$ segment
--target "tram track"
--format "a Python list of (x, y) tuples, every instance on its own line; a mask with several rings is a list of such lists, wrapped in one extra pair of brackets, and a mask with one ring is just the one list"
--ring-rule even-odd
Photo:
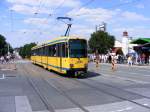
[[(81, 80), (73, 78), (75, 79), (73, 79), (71, 78), (68, 80), (75, 81), (81, 84), (89, 87), (92, 88), (96, 89), (98, 91), (103, 93), (117, 98), (122, 100), (127, 101), (129, 102), (145, 108), (150, 110), (150, 107), (149, 107), (145, 105), (143, 105), (135, 101), (119, 96), (116, 95), (103, 89), (101, 89), (86, 82), (81, 81)], [(85, 112), (89, 112), (89, 111), (75, 101), (66, 94), (64, 90), (61, 89), (63, 88), (57, 87), (49, 83), (44, 79), (43, 78), (43, 75), (42, 77), (43, 81), (44, 80), (52, 87), (56, 89), (56, 90), (67, 98), (79, 108)], [(143, 98), (150, 99), (150, 97), (145, 96), (135, 93), (127, 91), (117, 87), (115, 87), (111, 85), (99, 82), (95, 80), (91, 79), (85, 79), (89, 81), (94, 81), (96, 83), (109, 87), (113, 88), (126, 92), (130, 94), (134, 94), (139, 96)], [(53, 73), (55, 75), (57, 75), (57, 77), (65, 79), (63, 77), (57, 74)], [(35, 72), (33, 69), (32, 72)], [(58, 80), (57, 83), (59, 83)], [(37, 71), (36, 72), (37, 74)]]
[[(97, 89), (98, 91), (103, 92), (104, 94), (107, 94), (115, 97), (125, 101), (124, 100), (135, 104), (145, 108), (150, 109), (150, 107), (147, 106), (146, 105), (143, 105), (135, 101), (112, 94), (113, 93), (107, 92), (106, 90), (103, 89), (100, 89), (101, 88), (96, 87), (85, 82), (83, 82), (75, 79), (77, 82), (79, 82), (85, 85), (95, 89), (94, 88)], [(144, 96), (136, 93), (133, 93), (133, 92), (125, 91), (126, 90), (120, 89), (121, 91), (124, 91), (130, 94), (134, 94), (134, 95), (137, 95), (147, 99), (150, 99), (150, 97)], [(115, 88), (115, 89), (119, 89), (119, 88), (116, 88), (116, 87), (107, 84), (104, 84), (104, 83), (99, 83), (99, 84), (102, 84), (106, 86)], [(90, 79), (86, 79), (90, 81), (94, 81)], [(94, 80), (95, 81), (95, 80)]]
[(52, 105), (48, 103), (48, 102), (44, 96), (43, 94), (42, 96), (42, 94), (39, 88), (38, 88), (33, 80), (34, 79), (29, 78), (29, 76), (26, 76), (30, 74), (26, 67), (23, 65), (22, 67), (23, 69), (24, 67), (23, 72), (25, 76), (25, 77), (30, 85), (37, 94), (45, 106), (47, 110), (51, 112), (55, 112), (55, 111)]
[[(84, 107), (74, 100), (68, 95), (67, 95), (65, 91), (62, 91), (64, 90), (59, 87), (55, 87), (57, 86), (53, 85), (43, 78), (44, 77), (40, 75), (41, 79), (44, 81), (50, 86), (54, 89), (59, 93), (65, 97), (72, 103), (76, 106), (78, 106), (76, 107), (80, 109), (84, 112), (91, 112), (86, 109)], [(54, 107), (50, 106), (50, 109), (49, 109), (49, 105), (48, 102), (45, 102), (45, 97), (44, 99), (42, 98), (43, 103), (46, 105), (47, 109), (51, 112), (55, 112), (55, 110), (51, 108), (53, 108)], [(30, 72), (31, 70), (33, 74), (34, 73), (34, 74), (38, 72), (35, 72), (35, 71), (30, 69)], [(28, 79), (31, 80), (32, 85), (35, 85), (33, 82), (32, 79)], [(29, 71), (26, 67), (26, 69), (28, 72), (28, 74), (32, 74), (30, 73), (29, 72)], [(42, 97), (41, 93), (40, 95), (39, 93), (40, 97)], [(36, 88), (38, 89), (36, 86), (33, 87)], [(38, 93), (41, 91), (37, 91)]]

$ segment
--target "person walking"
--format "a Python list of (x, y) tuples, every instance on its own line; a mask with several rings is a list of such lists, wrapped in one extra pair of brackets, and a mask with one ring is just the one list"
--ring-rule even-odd
[(128, 65), (132, 66), (132, 56), (131, 55), (127, 57), (129, 58), (127, 59), (128, 61)]
[(3, 61), (5, 61), (3, 56), (2, 55), (0, 59), (2, 64), (5, 62)]
[(111, 63), (112, 67), (111, 68), (114, 72), (116, 69), (115, 62), (115, 58), (116, 57), (112, 56)]
[(99, 62), (100, 60), (98, 50), (96, 50), (95, 56), (96, 68), (100, 67), (99, 66)]

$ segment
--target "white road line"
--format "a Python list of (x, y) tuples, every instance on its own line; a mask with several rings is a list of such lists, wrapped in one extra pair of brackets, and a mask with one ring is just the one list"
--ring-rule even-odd
[(35, 112), (51, 112), (47, 110), (43, 110), (41, 111), (32, 111)]
[(148, 106), (148, 104), (143, 104), (144, 106)]
[(11, 71), (17, 69), (15, 68), (11, 69), (0, 69), (2, 71)]
[(129, 78), (121, 77), (115, 76), (118, 78), (124, 80), (126, 80), (138, 83), (143, 84), (149, 84), (150, 82), (138, 80)]
[[(118, 102), (106, 104), (101, 105), (87, 106), (83, 108), (85, 108), (91, 112), (128, 112), (126, 111), (131, 112), (138, 112), (142, 111), (145, 112), (149, 112), (149, 110), (145, 108), (135, 104), (128, 101), (121, 101), (123, 102)], [(51, 112), (47, 110), (36, 111), (32, 111), (31, 106), (28, 100), (27, 96), (15, 96), (16, 112)], [(55, 112), (84, 112), (79, 108), (69, 108), (67, 109), (56, 109)], [(146, 102), (142, 104), (146, 106), (147, 106), (149, 101), (150, 100), (144, 99), (142, 99), (138, 100), (134, 100), (138, 102), (136, 103), (144, 102)]]
[(5, 75), (3, 73), (2, 76), (0, 79), (5, 79)]
[(62, 109), (58, 110), (60, 109), (54, 111), (57, 112), (83, 112), (81, 109), (77, 108), (71, 108), (67, 109)]
[(123, 101), (123, 102), (110, 103), (110, 104), (99, 105), (86, 107), (90, 112), (118, 112), (129, 111), (130, 110), (132, 112), (132, 111), (134, 108), (134, 104), (127, 101)]
[(106, 77), (114, 76), (114, 78), (116, 78), (126, 81), (130, 81), (142, 84), (150, 84), (150, 82), (138, 80), (137, 79), (133, 79), (125, 77), (115, 76), (117, 75), (112, 75), (104, 74), (105, 73), (101, 74)]
[(32, 110), (29, 102), (27, 96), (15, 96), (16, 112), (32, 112)]
[(150, 107), (150, 100), (146, 98), (142, 98), (144, 99), (133, 100), (136, 102), (145, 106)]
[[(150, 75), (144, 74), (140, 74), (132, 72), (128, 72), (128, 74), (132, 74), (137, 76), (141, 76), (150, 77)], [(120, 71), (116, 71), (116, 72), (123, 73), (127, 74), (127, 72)]]

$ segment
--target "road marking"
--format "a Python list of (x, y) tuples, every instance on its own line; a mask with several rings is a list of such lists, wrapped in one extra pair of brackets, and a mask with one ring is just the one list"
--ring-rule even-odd
[(149, 84), (150, 82), (138, 80), (129, 78), (116, 76), (116, 78), (118, 78), (124, 80), (130, 81), (142, 84)]
[(122, 102), (118, 102), (107, 104), (101, 105), (89, 106), (84, 108), (86, 108), (91, 112), (118, 112), (129, 111), (129, 110), (131, 111), (136, 108), (134, 106), (136, 105), (132, 103), (127, 101), (123, 101)]
[(138, 80), (137, 79), (133, 79), (125, 77), (121, 77), (116, 75), (110, 74), (109, 75), (105, 73), (103, 73), (101, 74), (106, 77), (110, 77), (114, 76), (112, 77), (117, 78), (125, 81), (129, 81), (142, 84), (150, 84), (150, 82)]
[[(150, 76), (150, 75), (145, 74), (147, 75), (144, 74), (140, 74), (132, 72), (128, 72), (129, 75), (130, 74), (138, 75), (145, 76)], [(127, 72), (120, 71), (116, 71), (122, 73), (127, 73)]]
[(150, 107), (150, 99), (144, 98), (143, 99), (133, 100), (136, 102), (140, 104), (145, 106)]
[(3, 73), (2, 76), (0, 79), (5, 79), (5, 75)]
[[(140, 106), (128, 101), (121, 101), (123, 102), (118, 102), (106, 104), (101, 105), (87, 106), (83, 108), (85, 108), (90, 112), (127, 112), (125, 111), (132, 112), (140, 112), (140, 110), (144, 111), (145, 112), (149, 112), (149, 110), (145, 108)], [(31, 106), (27, 97), (28, 96), (15, 96), (16, 110), (16, 112), (51, 112), (47, 110), (37, 111), (32, 111)], [(56, 109), (55, 112), (84, 112), (79, 108), (69, 108), (67, 109)], [(149, 103), (145, 103), (149, 101), (146, 99), (141, 99), (139, 100), (135, 100), (135, 101), (143, 103), (142, 102), (144, 101), (143, 105), (147, 106), (148, 104)]]
[(132, 110), (132, 107), (128, 107), (123, 109), (117, 110), (115, 111), (117, 112), (121, 112), (125, 111)]
[(51, 112), (47, 110), (43, 110), (41, 111), (32, 111), (35, 112)]
[(16, 112), (32, 112), (32, 110), (29, 102), (27, 96), (15, 96)]
[[(130, 81), (142, 84), (150, 84), (150, 82), (138, 80), (137, 79), (133, 79), (125, 77), (121, 77), (113, 74), (112, 73), (108, 75), (109, 74), (104, 73), (100, 74), (107, 77), (111, 76), (115, 76), (113, 77), (127, 81)], [(93, 70), (92, 68), (91, 72)], [(119, 72), (121, 72), (120, 70)], [(97, 71), (96, 73), (98, 73)], [(123, 73), (123, 72), (122, 71), (122, 73)]]
[(56, 110), (54, 111), (56, 112), (85, 112), (83, 111), (79, 108), (70, 108), (68, 109), (62, 109), (58, 110), (60, 109)]
[(9, 71), (16, 70), (16, 68), (12, 68), (14, 69), (0, 69), (2, 71)]

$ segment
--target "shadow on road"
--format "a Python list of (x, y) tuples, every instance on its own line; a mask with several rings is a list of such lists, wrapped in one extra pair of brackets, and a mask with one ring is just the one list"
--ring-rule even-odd
[(76, 76), (72, 74), (62, 74), (55, 71), (50, 70), (52, 71), (48, 70), (49, 71), (55, 74), (56, 75), (61, 76), (59, 77), (70, 78), (74, 79), (72, 78), (81, 79), (85, 79), (95, 77), (100, 76), (102, 75), (94, 72), (89, 71), (85, 74), (80, 74)]
[(79, 76), (76, 78), (81, 79), (85, 79), (95, 77), (102, 75), (94, 72), (88, 71), (87, 74), (86, 74), (82, 76)]

